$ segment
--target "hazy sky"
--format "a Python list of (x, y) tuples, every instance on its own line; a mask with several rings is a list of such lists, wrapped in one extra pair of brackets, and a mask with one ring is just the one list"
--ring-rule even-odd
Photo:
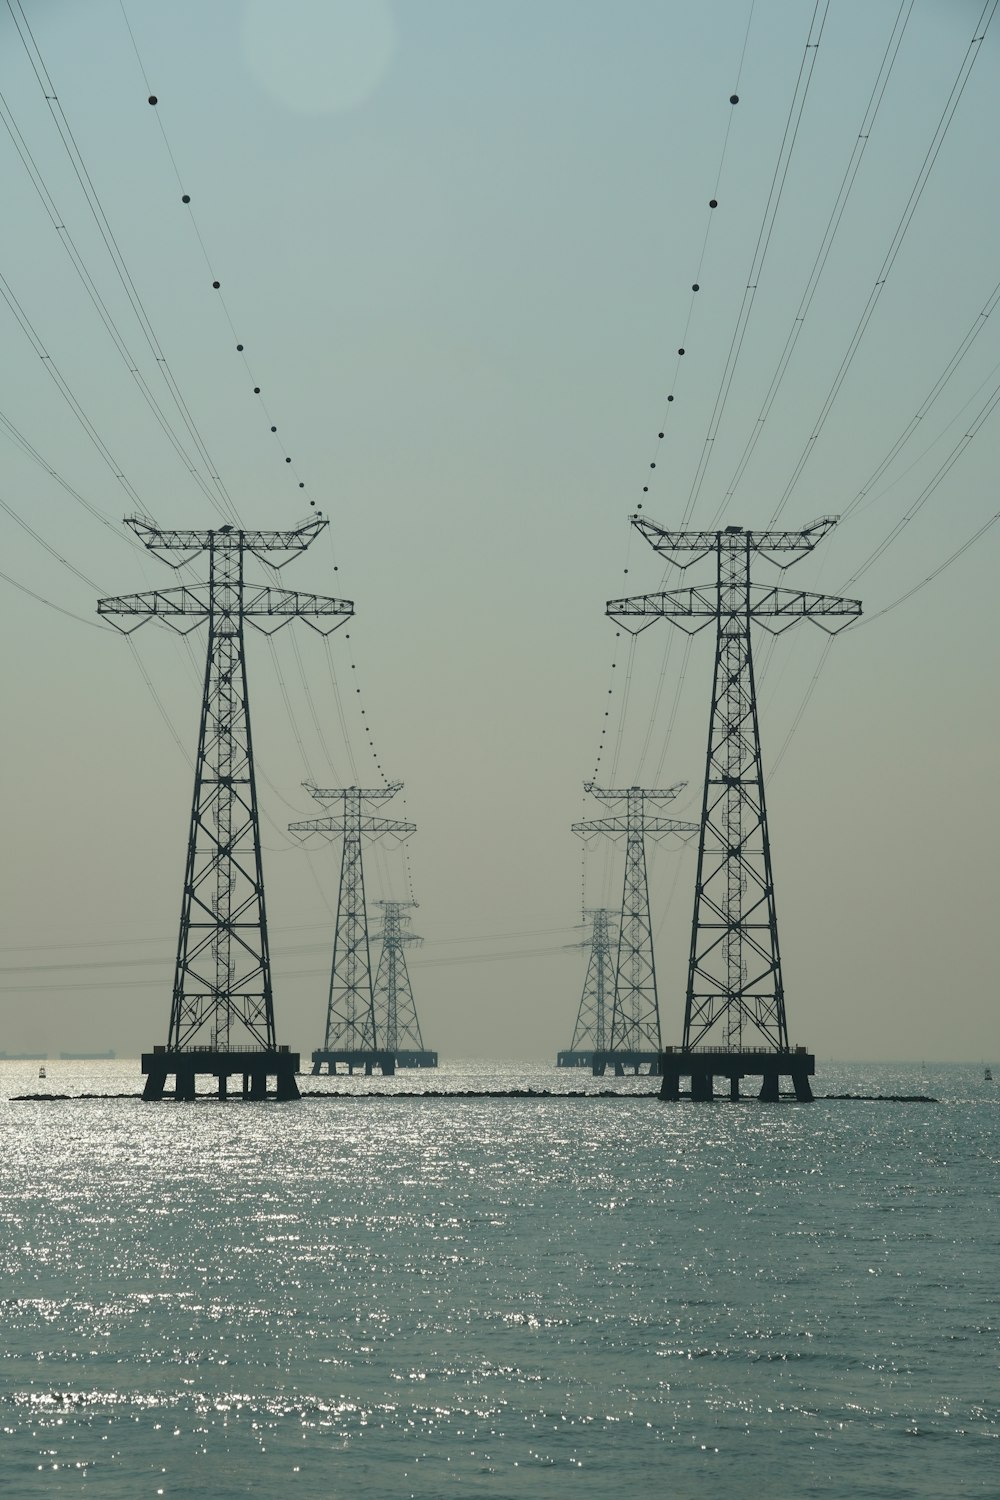
[[(124, 0), (22, 0), (38, 51), (155, 338), (151, 348), (98, 231), (9, 8), (0, 6), (0, 91), (49, 208), (2, 128), (0, 271), (11, 300), (0, 307), (1, 523), (3, 616), (2, 1049), (141, 1049), (166, 1036), (204, 650), (149, 624), (128, 644), (95, 619), (96, 596), (170, 585), (170, 571), (128, 544), (119, 521), (140, 506), (162, 525), (219, 525), (212, 487), (162, 378), (169, 369), (240, 517), (251, 526), (291, 526), (316, 502), (331, 517), (329, 532), (282, 576), (287, 586), (354, 599), (357, 619), (331, 643), (348, 732), (337, 711), (323, 642), (304, 625), (249, 645), (279, 1037), (306, 1052), (322, 1041), (339, 850), (304, 851), (284, 828), (315, 809), (299, 783), (380, 782), (363, 726), (371, 726), (379, 765), (406, 790), (383, 809), (418, 823), (409, 856), (424, 948), (410, 960), (425, 1042), (450, 1055), (547, 1057), (570, 1042), (581, 985), (581, 850), (568, 825), (601, 810), (582, 796), (606, 725), (599, 778), (615, 785), (689, 783), (674, 809), (696, 816), (711, 687), (711, 632), (691, 645), (660, 623), (629, 646), (603, 614), (606, 599), (657, 589), (662, 568), (626, 520), (638, 502), (661, 523), (766, 525), (808, 447), (780, 520), (792, 528), (851, 505), (912, 421), (990, 299), (999, 274), (996, 132), (1000, 20), (986, 34), (905, 234), (894, 240), (984, 8), (971, 0), (834, 0), (827, 16), (805, 0), (492, 0)], [(760, 665), (764, 765), (771, 768), (769, 806), (790, 1035), (823, 1058), (1000, 1058), (992, 937), (997, 893), (995, 581), (1000, 525), (908, 603), (871, 619), (944, 561), (997, 510), (998, 417), (977, 421), (1000, 380), (1000, 317), (990, 317), (879, 482), (788, 583), (862, 598), (867, 622), (836, 641), (816, 680), (825, 637), (798, 625)], [(662, 846), (651, 872), (664, 1039), (680, 1038), (695, 854)], [(897, 20), (909, 16), (835, 236), (750, 462), (731, 485), (805, 295)], [(620, 853), (593, 849), (585, 862), (588, 905), (620, 900)], [(370, 897), (408, 895), (404, 857), (390, 849), (368, 857)], [(975, 436), (874, 566), (846, 588), (973, 428)], [(66, 253), (70, 239), (119, 333), (116, 347)], [(790, 157), (781, 148), (805, 57), (814, 64)], [(888, 257), (891, 266), (834, 400), (824, 407)], [(182, 437), (180, 455), (140, 393), (134, 366)]]

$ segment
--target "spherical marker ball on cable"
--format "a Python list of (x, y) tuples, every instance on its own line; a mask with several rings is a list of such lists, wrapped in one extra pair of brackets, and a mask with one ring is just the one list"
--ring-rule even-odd
[(700, 290), (700, 284), (695, 282), (692, 286), (692, 291), (696, 293)]
[(277, 429), (275, 425), (271, 425), (270, 429), (272, 433), (276, 433)]
[(237, 352), (243, 352), (244, 346), (241, 342), (236, 345)]
[(684, 347), (682, 347), (677, 350), (678, 356), (683, 357), (686, 351)]
[(730, 96), (730, 101), (731, 105), (736, 105), (739, 101), (739, 96), (735, 93)]
[(220, 289), (221, 283), (217, 280), (213, 280), (212, 285), (214, 289)]
[(674, 401), (674, 397), (671, 393), (667, 398), (668, 403), (672, 403)]
[(253, 389), (254, 394), (260, 394), (261, 390), (260, 386), (255, 386)]
[(718, 205), (718, 200), (714, 198), (709, 201), (709, 207), (714, 210)]
[(182, 203), (189, 204), (191, 200), (190, 195), (186, 193), (182, 195)]
[(148, 98), (148, 104), (151, 106), (156, 106), (158, 102), (157, 95), (149, 95)]

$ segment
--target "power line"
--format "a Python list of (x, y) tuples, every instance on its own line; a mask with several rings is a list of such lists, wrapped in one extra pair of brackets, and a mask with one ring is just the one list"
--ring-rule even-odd
[(830, 0), (816, 0), (781, 144), (740, 310), (702, 451), (680, 525), (686, 527), (696, 506), (731, 387), (772, 234), (809, 90), (829, 7)]
[(772, 527), (781, 515), (813, 451), (831, 409), (838, 395), (883, 291), (963, 93), (986, 34), (1000, 0), (987, 0), (964, 57), (907, 202), (858, 323), (811, 432), (769, 522)]
[(787, 369), (828, 259), (877, 117), (915, 0), (902, 0), (889, 39), (862, 122), (801, 299), (755, 424), (748, 438), (712, 524), (716, 524), (734, 495), (756, 446)]
[(159, 341), (107, 216), (26, 16), (20, 0), (7, 0), (8, 8), (22, 44), (84, 197), (126, 296), (181, 418), (219, 498), (222, 512), (230, 522), (239, 520), (236, 508), (220, 476)]

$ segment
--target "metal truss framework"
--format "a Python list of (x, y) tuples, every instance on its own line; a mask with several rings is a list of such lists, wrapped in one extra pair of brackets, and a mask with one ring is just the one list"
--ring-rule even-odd
[(617, 839), (624, 838), (626, 857), (614, 984), (614, 994), (608, 1051), (613, 1052), (661, 1052), (662, 1046), (649, 902), (645, 843), (646, 837), (658, 838), (672, 834), (690, 836), (698, 832), (697, 824), (658, 817), (649, 811), (674, 799), (684, 784), (664, 789), (606, 789), (587, 782), (584, 789), (613, 809), (624, 809), (624, 814), (573, 824), (572, 831), (587, 840), (601, 834)]
[[(126, 522), (152, 553), (176, 569), (208, 552), (208, 583), (99, 600), (98, 610), (127, 635), (152, 618), (159, 618), (183, 635), (207, 621), (209, 629), (194, 786), (167, 1051), (225, 1052), (275, 1048), (275, 1025), (245, 656), (244, 622), (270, 635), (297, 617), (328, 635), (354, 613), (351, 602), (246, 584), (243, 563), (248, 552), (280, 568), (306, 549), (328, 522), (318, 517), (294, 530), (246, 531), (224, 526), (216, 530), (164, 531), (139, 518)], [(120, 626), (118, 617), (136, 622)]]
[(392, 1053), (405, 1049), (421, 1052), (424, 1047), (405, 956), (406, 946), (419, 946), (424, 940), (409, 930), (410, 917), (404, 914), (406, 908), (414, 908), (419, 904), (414, 900), (405, 901), (384, 900), (374, 903), (382, 909), (382, 930), (373, 936), (382, 943), (373, 992), (375, 1035), (381, 1047)]
[(290, 824), (288, 829), (305, 840), (318, 833), (328, 838), (342, 836), (342, 856), (324, 1051), (369, 1052), (386, 1049), (377, 1027), (363, 867), (363, 843), (391, 834), (402, 841), (415, 831), (415, 824), (383, 818), (363, 811), (366, 805), (381, 805), (402, 788), (402, 781), (371, 789), (358, 788), (323, 789), (306, 782), (307, 791), (322, 804), (340, 803), (338, 813)]
[(683, 1050), (711, 1043), (723, 1051), (742, 1051), (751, 1042), (784, 1053), (789, 1047), (765, 799), (751, 635), (753, 621), (775, 635), (806, 618), (833, 635), (862, 613), (859, 601), (752, 584), (750, 574), (755, 557), (785, 568), (812, 550), (837, 520), (826, 516), (802, 531), (671, 531), (637, 515), (632, 522), (657, 552), (683, 568), (712, 553), (716, 559), (716, 585), (608, 601), (607, 614), (635, 634), (659, 618), (667, 618), (691, 634), (716, 621), (716, 650), (684, 1026)]
[(608, 1032), (607, 1015), (609, 998), (613, 998), (615, 969), (613, 955), (617, 948), (616, 914), (608, 908), (587, 909), (583, 915), (591, 917), (591, 937), (583, 942), (571, 946), (590, 948), (589, 959), (570, 1050), (576, 1052), (588, 1050), (602, 1052), (608, 1051)]

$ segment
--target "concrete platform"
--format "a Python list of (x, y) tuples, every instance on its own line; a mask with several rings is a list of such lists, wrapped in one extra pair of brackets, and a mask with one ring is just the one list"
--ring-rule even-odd
[(218, 1080), (218, 1097), (225, 1100), (229, 1095), (228, 1078), (242, 1075), (242, 1099), (260, 1100), (268, 1097), (267, 1083), (270, 1076), (275, 1078), (274, 1098), (280, 1100), (296, 1100), (300, 1098), (296, 1077), (301, 1057), (284, 1046), (274, 1049), (241, 1048), (221, 1049), (207, 1047), (173, 1050), (157, 1045), (151, 1053), (141, 1054), (141, 1068), (146, 1077), (142, 1099), (156, 1101), (168, 1096), (166, 1085), (167, 1076), (174, 1076), (173, 1098), (180, 1100), (193, 1100), (196, 1096), (196, 1080), (199, 1075), (212, 1075)]
[(662, 1054), (654, 1051), (634, 1051), (618, 1049), (620, 1050), (594, 1051), (591, 1056), (592, 1076), (604, 1076), (610, 1067), (618, 1078), (630, 1072), (637, 1075), (644, 1072), (654, 1077), (660, 1073), (660, 1063)]
[(396, 1068), (438, 1068), (438, 1052), (431, 1050), (397, 1050), (396, 1055)]
[[(752, 1096), (763, 1102), (778, 1102), (782, 1097), (780, 1082), (782, 1077), (788, 1078), (796, 1100), (800, 1102), (811, 1102), (814, 1096), (808, 1079), (815, 1074), (815, 1056), (801, 1046), (786, 1052), (777, 1052), (766, 1049), (733, 1049), (705, 1047), (688, 1050), (667, 1048), (660, 1058), (661, 1100), (673, 1101), (685, 1097), (697, 1102), (709, 1102), (715, 1098), (715, 1079), (720, 1078), (727, 1082), (726, 1096), (734, 1102), (742, 1098), (740, 1084), (744, 1078), (760, 1078), (760, 1093)], [(690, 1092), (682, 1095), (680, 1091), (681, 1078), (690, 1079)]]
[(366, 1076), (371, 1076), (376, 1068), (385, 1076), (395, 1075), (397, 1061), (396, 1054), (390, 1051), (374, 1050), (334, 1050), (318, 1049), (312, 1053), (312, 1075), (320, 1075), (325, 1068), (328, 1075), (335, 1075), (342, 1066), (350, 1076), (356, 1071), (363, 1071)]
[(587, 1068), (592, 1067), (594, 1055), (593, 1049), (562, 1049), (557, 1054), (556, 1066), (562, 1068), (566, 1067), (573, 1068)]

